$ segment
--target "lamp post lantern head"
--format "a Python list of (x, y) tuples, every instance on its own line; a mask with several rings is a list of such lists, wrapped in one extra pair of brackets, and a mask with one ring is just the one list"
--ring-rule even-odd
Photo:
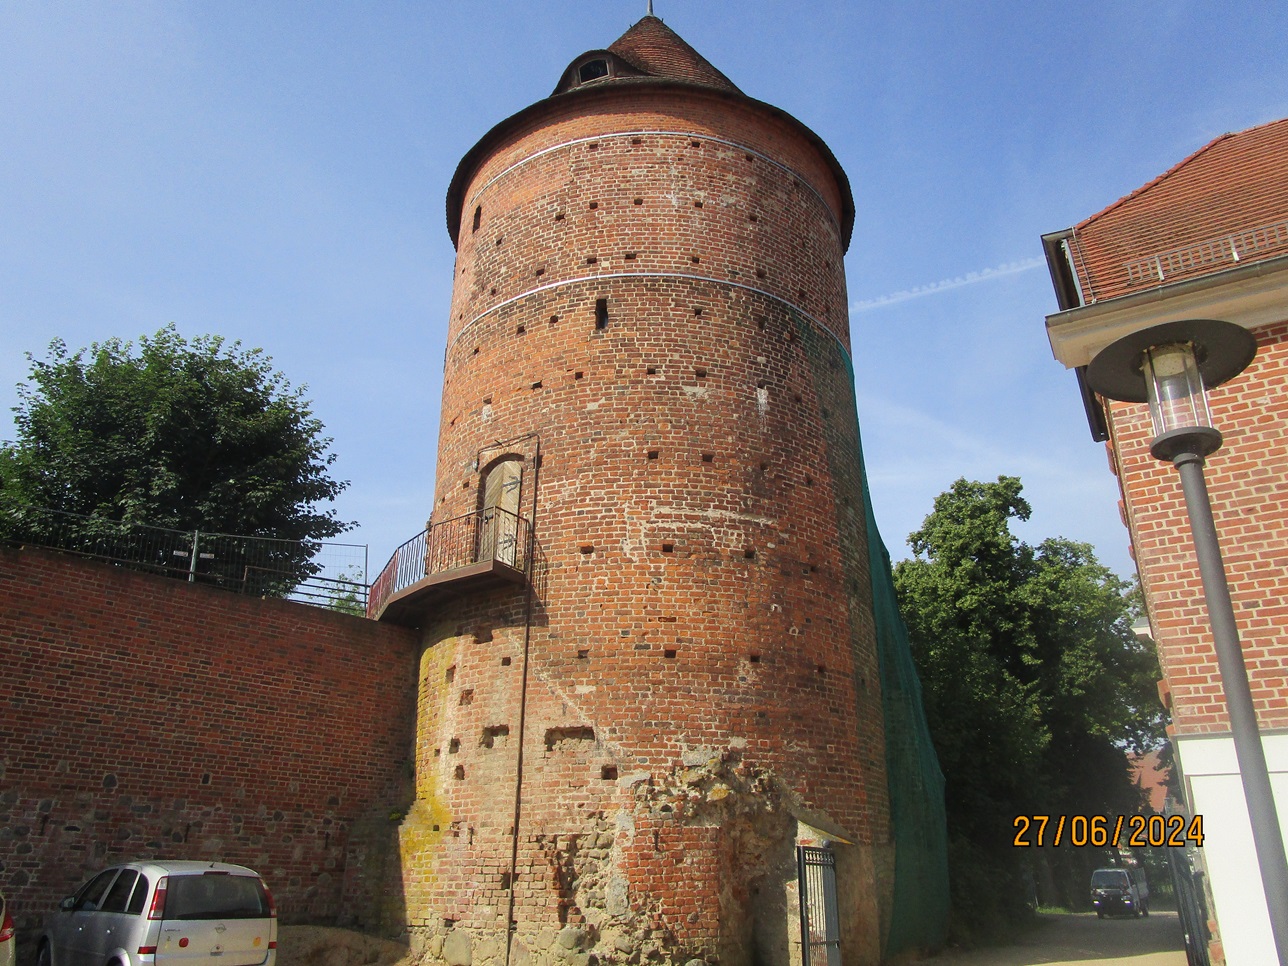
[(1256, 341), (1250, 332), (1235, 324), (1218, 320), (1200, 319), (1165, 323), (1126, 335), (1100, 351), (1088, 366), (1086, 381), (1100, 395), (1120, 401), (1149, 403), (1155, 437), (1150, 450), (1157, 458), (1171, 460), (1186, 452), (1202, 457), (1218, 449), (1223, 438), (1213, 425), (1205, 389), (1220, 385), (1244, 370), (1256, 354)]

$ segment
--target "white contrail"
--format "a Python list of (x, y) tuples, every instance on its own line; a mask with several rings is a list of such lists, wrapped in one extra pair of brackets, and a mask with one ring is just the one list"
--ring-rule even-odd
[(944, 291), (1027, 271), (1045, 265), (1045, 259), (1034, 257), (972, 272), (952, 278), (940, 280), (929, 284), (876, 297), (857, 301), (851, 304), (850, 312), (859, 312), (939, 293)]

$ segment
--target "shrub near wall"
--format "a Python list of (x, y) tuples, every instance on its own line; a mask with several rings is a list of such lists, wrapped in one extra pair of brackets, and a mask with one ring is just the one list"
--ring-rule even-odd
[(396, 854), (386, 849), (392, 822), (410, 796), (410, 756), (415, 704), (415, 641), (411, 631), (288, 601), (259, 599), (40, 551), (0, 549), (0, 889), (9, 897), (23, 938), (92, 871), (118, 861), (149, 857), (225, 860), (252, 866), (268, 880), (283, 921), (367, 923), (399, 919), (401, 902)]

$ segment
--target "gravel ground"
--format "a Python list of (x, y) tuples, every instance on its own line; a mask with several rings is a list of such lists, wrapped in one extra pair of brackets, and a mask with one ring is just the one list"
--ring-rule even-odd
[[(1022, 941), (1003, 947), (947, 952), (917, 962), (916, 966), (1186, 966), (1181, 928), (1175, 912), (1155, 912), (1143, 919), (1113, 918), (1099, 921), (1094, 914), (1040, 914), (1036, 926)], [(407, 946), (344, 929), (308, 926), (282, 926), (279, 935), (278, 966), (415, 966)]]
[(968, 952), (950, 951), (917, 962), (917, 966), (1186, 966), (1182, 931), (1176, 912), (1152, 911), (1147, 918), (1108, 918), (1100, 921), (1093, 913), (1065, 914), (1039, 914), (1036, 927), (1019, 942), (1009, 946), (973, 950)]
[(279, 930), (277, 966), (388, 966), (405, 961), (410, 962), (408, 947), (399, 943), (371, 937), (351, 930), (316, 926), (281, 926)]

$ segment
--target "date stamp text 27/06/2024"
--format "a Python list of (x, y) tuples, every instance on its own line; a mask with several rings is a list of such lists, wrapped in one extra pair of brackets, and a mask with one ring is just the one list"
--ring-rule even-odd
[(1135, 815), (1112, 818), (1101, 815), (1080, 815), (1019, 815), (1012, 821), (1016, 832), (1012, 844), (1017, 847), (1037, 847), (1066, 844), (1078, 847), (1136, 848), (1191, 845), (1202, 848), (1204, 838), (1202, 814), (1188, 819), (1180, 815)]

